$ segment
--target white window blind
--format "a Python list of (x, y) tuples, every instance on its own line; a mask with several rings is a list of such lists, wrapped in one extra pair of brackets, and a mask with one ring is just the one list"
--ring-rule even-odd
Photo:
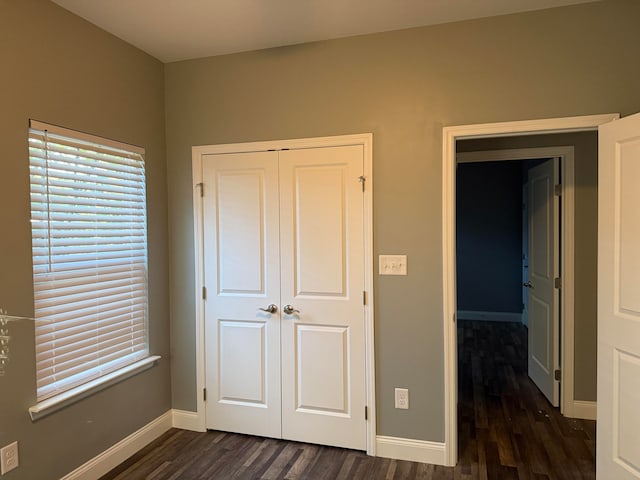
[(36, 330), (37, 394), (40, 401), (133, 363), (148, 356), (147, 329), (147, 253), (144, 151), (140, 148), (37, 122), (31, 121), (29, 133), (29, 150), (31, 189), (32, 243)]

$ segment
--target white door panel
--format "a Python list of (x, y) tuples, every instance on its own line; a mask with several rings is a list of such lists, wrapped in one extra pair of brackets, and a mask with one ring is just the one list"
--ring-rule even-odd
[(559, 204), (554, 192), (555, 185), (559, 183), (559, 159), (552, 159), (529, 170), (528, 174), (529, 196), (529, 265), (528, 272), (530, 285), (528, 300), (529, 329), (528, 336), (529, 355), (528, 366), (529, 376), (548, 399), (553, 406), (559, 406), (559, 382), (554, 379), (555, 370), (559, 368), (558, 309), (558, 291), (553, 283), (559, 271), (559, 259), (557, 254), (559, 243), (558, 227), (559, 219)]
[(271, 314), (258, 310), (272, 304), (279, 305), (280, 296), (278, 223), (279, 219), (277, 190), (278, 176), (276, 151), (238, 154), (208, 155), (203, 159), (204, 201), (204, 233), (205, 283), (207, 287), (207, 299), (205, 311), (207, 409), (207, 428), (274, 437), (280, 437), (280, 323), (278, 314)]
[[(345, 259), (346, 235), (344, 222), (346, 218), (344, 193), (345, 173), (345, 165), (297, 165), (293, 172), (285, 172), (287, 163), (285, 159), (281, 164), (281, 175), (284, 181), (292, 181), (292, 185), (282, 185), (282, 193), (287, 192), (285, 199), (289, 202), (281, 208), (293, 208), (292, 212), (281, 212), (287, 221), (290, 213), (291, 221), (286, 223), (285, 232), (294, 236), (291, 243), (283, 241), (283, 248), (290, 248), (294, 263), (294, 269), (290, 273), (295, 277), (294, 292), (296, 296), (345, 296)], [(293, 158), (309, 153), (297, 151), (282, 155), (282, 159)], [(293, 178), (287, 177), (291, 173)]]
[(640, 479), (640, 363), (640, 139), (640, 115), (636, 114), (600, 127), (599, 145), (598, 220), (598, 364), (597, 458), (596, 465), (598, 478)]
[(293, 315), (282, 314), (282, 396), (283, 438), (365, 450), (365, 387), (364, 316), (362, 298), (364, 273), (363, 242), (363, 196), (359, 179), (363, 170), (363, 153), (361, 145), (316, 149), (283, 151), (280, 156), (280, 177), (282, 293), (283, 304), (290, 304), (300, 312)]
[(226, 403), (254, 403), (263, 406), (267, 404), (265, 396), (266, 387), (265, 382), (266, 350), (265, 339), (266, 321), (260, 322), (246, 322), (218, 320), (218, 368), (220, 377), (219, 382), (219, 401)]
[[(349, 358), (348, 329), (344, 327), (321, 326), (299, 324), (295, 326), (295, 376), (294, 383), (296, 387), (294, 407), (297, 411), (305, 411), (308, 413), (349, 414), (349, 406), (348, 363)], [(318, 362), (318, 358), (323, 358), (323, 362)], [(321, 383), (315, 379), (325, 379)]]

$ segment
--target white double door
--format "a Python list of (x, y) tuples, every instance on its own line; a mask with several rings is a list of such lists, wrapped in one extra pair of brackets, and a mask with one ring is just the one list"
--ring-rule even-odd
[(207, 296), (205, 303), (206, 381), (207, 395), (206, 408), (207, 428), (364, 450), (366, 446), (365, 399), (365, 356), (363, 295), (364, 275), (363, 197), (360, 178), (363, 174), (363, 147), (359, 145), (333, 147), (207, 155), (203, 156), (203, 186), (204, 265)]

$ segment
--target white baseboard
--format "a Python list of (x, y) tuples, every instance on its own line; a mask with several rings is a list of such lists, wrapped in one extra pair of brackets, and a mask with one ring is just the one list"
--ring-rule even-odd
[[(196, 413), (179, 410), (170, 410), (164, 414), (130, 435), (63, 477), (59, 480), (96, 480), (129, 458), (172, 427), (196, 431), (203, 431)], [(382, 457), (440, 465), (446, 465), (445, 458), (445, 447), (444, 443), (385, 436), (376, 436), (376, 455)], [(585, 405), (592, 402), (576, 402)]]
[(522, 312), (497, 312), (475, 311), (468, 311), (458, 310), (457, 314), (457, 318), (463, 320), (481, 320), (488, 321), (511, 322), (522, 323)]
[(171, 409), (164, 414), (122, 440), (60, 479), (61, 480), (94, 480), (99, 478), (140, 450), (167, 431), (173, 426)]
[(202, 423), (197, 413), (195, 412), (173, 409), (173, 427), (185, 430), (200, 432), (206, 431), (206, 427)]
[(597, 403), (592, 401), (587, 401), (573, 400), (570, 411), (565, 413), (566, 417), (574, 418), (590, 420), (596, 420), (597, 414)]
[(446, 465), (445, 458), (445, 447), (444, 443), (385, 436), (376, 436), (376, 455), (382, 457), (433, 464), (440, 465)]

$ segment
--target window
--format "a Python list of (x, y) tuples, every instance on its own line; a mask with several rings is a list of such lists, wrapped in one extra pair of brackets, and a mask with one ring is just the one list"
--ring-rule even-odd
[(32, 244), (36, 331), (37, 398), (41, 401), (148, 357), (147, 310), (147, 247), (144, 149), (37, 122), (31, 120), (29, 134), (29, 150), (31, 197)]

